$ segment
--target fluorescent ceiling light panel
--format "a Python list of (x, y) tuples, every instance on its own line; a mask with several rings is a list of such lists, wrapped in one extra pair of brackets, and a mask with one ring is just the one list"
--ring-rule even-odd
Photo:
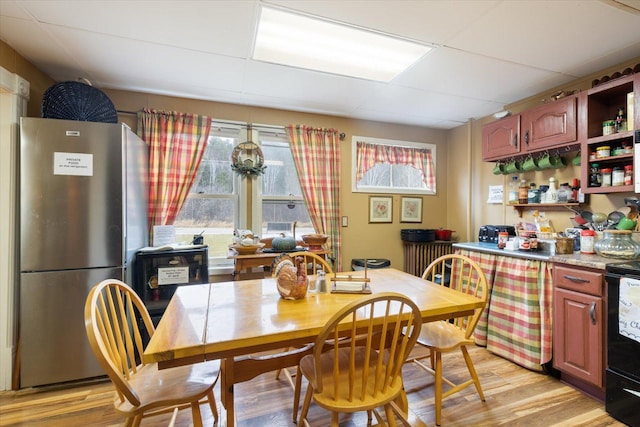
[(382, 34), (303, 15), (262, 7), (253, 54), (253, 59), (272, 63), (371, 80), (387, 82), (402, 72), (431, 50), (429, 46)]

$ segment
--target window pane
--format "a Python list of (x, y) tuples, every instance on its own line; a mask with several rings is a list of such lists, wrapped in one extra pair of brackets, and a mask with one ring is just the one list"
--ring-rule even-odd
[(275, 196), (287, 196), (290, 194), (301, 195), (301, 191), (295, 167), (289, 146), (285, 143), (263, 141), (262, 149), (267, 167), (263, 176), (262, 183), (262, 197)]
[(392, 165), (392, 177), (393, 187), (402, 188), (425, 188), (422, 178), (422, 173), (417, 169), (411, 166), (403, 165)]
[(235, 186), (237, 182), (235, 175), (231, 168), (231, 158), (233, 150), (239, 141), (238, 132), (228, 130), (210, 134), (205, 152), (197, 173), (196, 178), (187, 199), (174, 223), (177, 242), (190, 242), (194, 236), (203, 232), (204, 243), (208, 245), (210, 258), (220, 258), (225, 263), (229, 263), (227, 258), (228, 245), (232, 243), (233, 233), (237, 216), (238, 197)]
[[(359, 136), (352, 136), (352, 191), (357, 192), (415, 194), (436, 194), (435, 176), (436, 148), (434, 144), (372, 138)], [(425, 163), (424, 170), (413, 166), (413, 160), (417, 160)], [(390, 157), (383, 157), (388, 160), (376, 160), (382, 158), (379, 151), (386, 152)], [(427, 188), (423, 174), (429, 174), (426, 181), (430, 183)], [(407, 159), (403, 156), (419, 156), (418, 159)], [(379, 162), (366, 169), (371, 162)], [(359, 181), (355, 181), (361, 172), (363, 173)], [(414, 151), (410, 148), (420, 149)], [(363, 170), (358, 170), (359, 166)]]
[(375, 166), (365, 173), (365, 174), (358, 184), (361, 186), (391, 187), (391, 165), (385, 164), (376, 164)]
[(298, 201), (293, 202), (295, 206), (292, 210), (288, 206), (288, 202), (263, 200), (262, 209), (262, 216), (263, 220), (262, 229), (262, 237), (268, 237), (278, 235), (281, 231), (291, 235), (290, 230), (294, 221), (297, 222), (296, 227), (296, 238), (299, 239), (304, 234), (312, 234), (315, 232), (313, 228), (304, 202)]
[(231, 157), (235, 142), (235, 138), (230, 138), (213, 136), (209, 138), (206, 150), (198, 170), (196, 180), (191, 189), (191, 193), (206, 194), (232, 194), (234, 181), (231, 167)]
[(233, 230), (234, 226), (234, 214), (235, 205), (233, 199), (206, 198), (200, 198), (195, 197), (187, 199), (184, 205), (174, 224), (176, 229), (176, 241), (183, 242), (191, 241), (194, 234), (198, 234), (204, 231), (203, 235), (205, 244), (209, 245), (209, 256), (227, 256), (228, 245), (232, 243)]

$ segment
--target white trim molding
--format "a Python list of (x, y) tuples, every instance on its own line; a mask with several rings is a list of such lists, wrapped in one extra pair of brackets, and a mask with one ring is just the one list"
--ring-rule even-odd
[(17, 289), (18, 277), (17, 229), (19, 225), (17, 202), (19, 131), (20, 117), (26, 116), (30, 85), (29, 82), (0, 66), (0, 206), (9, 206), (7, 215), (0, 216), (0, 317), (0, 386), (0, 390), (8, 390), (12, 388), (13, 363), (17, 349), (18, 334), (17, 327), (18, 293)]

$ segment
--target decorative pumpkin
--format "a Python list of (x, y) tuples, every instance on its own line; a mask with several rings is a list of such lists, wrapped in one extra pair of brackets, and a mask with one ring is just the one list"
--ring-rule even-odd
[(291, 236), (287, 236), (283, 233), (281, 233), (280, 236), (274, 237), (272, 241), (272, 248), (275, 250), (285, 251), (288, 250), (294, 250), (296, 247), (296, 239)]

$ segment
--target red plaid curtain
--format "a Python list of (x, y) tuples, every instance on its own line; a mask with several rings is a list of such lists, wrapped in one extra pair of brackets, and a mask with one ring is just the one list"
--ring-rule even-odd
[(334, 129), (313, 128), (305, 125), (290, 125), (286, 128), (293, 157), (302, 191), (313, 226), (317, 232), (328, 236), (327, 244), (335, 259), (334, 271), (341, 271), (340, 252), (340, 213), (339, 209), (340, 193), (340, 160), (339, 131)]
[(435, 186), (435, 180), (432, 155), (430, 149), (400, 146), (394, 146), (382, 144), (373, 144), (362, 142), (357, 142), (357, 161), (356, 182), (360, 181), (366, 172), (378, 163), (397, 164), (409, 165), (421, 171), (422, 175), (423, 181), (428, 189), (433, 189)]
[(144, 109), (138, 113), (138, 135), (150, 146), (149, 159), (149, 204), (148, 213), (150, 228), (154, 225), (169, 225), (173, 223), (189, 193), (204, 153), (211, 125), (211, 118), (207, 117), (176, 112), (168, 112)]

